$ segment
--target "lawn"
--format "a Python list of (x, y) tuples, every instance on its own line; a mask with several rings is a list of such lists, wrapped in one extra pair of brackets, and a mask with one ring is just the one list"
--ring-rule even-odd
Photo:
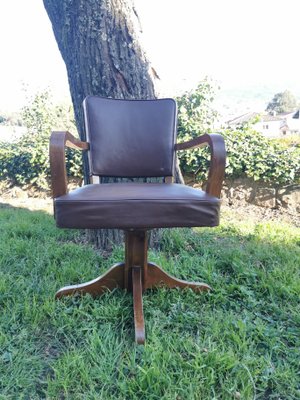
[(82, 242), (78, 231), (57, 230), (52, 216), (42, 211), (32, 211), (2, 204), (0, 208), (0, 399), (143, 399), (148, 400), (223, 399), (300, 399), (300, 393), (300, 320), (299, 299), (300, 233), (294, 226), (274, 222), (232, 221), (231, 216), (225, 215), (219, 228), (192, 230), (171, 230), (165, 235), (162, 250), (158, 252), (149, 252), (152, 260), (177, 277), (192, 280), (204, 280), (215, 289), (209, 294), (196, 294), (189, 290), (159, 290), (145, 293), (144, 300), (147, 341), (144, 348), (133, 343), (132, 302), (130, 294), (117, 290), (96, 300), (86, 297), (54, 300), (54, 292), (63, 285), (86, 281), (99, 275), (115, 262), (123, 260), (123, 249), (115, 248), (110, 258), (103, 258), (93, 247)]

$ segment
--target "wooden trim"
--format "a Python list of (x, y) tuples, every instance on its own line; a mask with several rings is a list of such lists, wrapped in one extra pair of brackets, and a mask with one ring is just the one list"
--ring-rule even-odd
[(117, 263), (110, 268), (106, 273), (99, 277), (90, 281), (81, 284), (75, 285), (66, 286), (62, 288), (56, 293), (55, 298), (58, 299), (66, 296), (79, 294), (81, 295), (85, 294), (89, 294), (94, 297), (100, 296), (102, 294), (106, 291), (110, 290), (110, 291), (116, 288), (124, 288), (124, 276), (123, 272), (125, 263)]
[(65, 148), (68, 147), (81, 150), (88, 150), (90, 145), (86, 142), (83, 142), (75, 138), (72, 134), (67, 131), (56, 131), (51, 133), (49, 150), (50, 156), (51, 185), (53, 198), (61, 196), (68, 192), (67, 185), (67, 176), (65, 158)]
[(224, 139), (222, 135), (218, 134), (205, 134), (187, 142), (175, 144), (175, 151), (197, 148), (195, 147), (202, 147), (206, 145), (210, 146), (211, 154), (210, 166), (206, 190), (206, 192), (211, 195), (218, 197), (220, 197), (223, 182), (225, 174), (226, 156), (226, 152)]
[(176, 278), (172, 276), (167, 273), (160, 267), (154, 263), (148, 262), (148, 277), (145, 289), (152, 289), (161, 287), (176, 288), (191, 288), (194, 292), (210, 291), (211, 287), (205, 283), (199, 282), (190, 282)]
[(125, 257), (124, 280), (124, 287), (129, 291), (132, 289), (130, 280), (131, 278), (130, 274), (131, 274), (130, 270), (135, 266), (140, 266), (142, 270), (142, 282), (144, 288), (147, 277), (147, 267), (148, 263), (147, 259), (148, 245), (147, 231), (143, 230), (134, 230), (130, 231), (125, 231)]
[(132, 266), (132, 278), (133, 300), (134, 317), (135, 335), (135, 340), (137, 344), (145, 344), (145, 328), (143, 310), (143, 306), (142, 291), (143, 293), (142, 284), (142, 268), (139, 266)]

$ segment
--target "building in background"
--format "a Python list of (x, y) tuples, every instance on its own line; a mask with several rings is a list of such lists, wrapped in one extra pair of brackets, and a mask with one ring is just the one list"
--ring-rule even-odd
[(248, 123), (253, 123), (253, 128), (257, 131), (261, 133), (265, 136), (270, 138), (274, 138), (283, 137), (288, 135), (299, 134), (300, 136), (300, 110), (292, 111), (294, 112), (276, 114), (274, 111), (272, 114), (262, 114), (254, 112), (250, 112), (242, 115), (231, 120), (226, 122), (226, 126), (234, 129), (242, 126)]

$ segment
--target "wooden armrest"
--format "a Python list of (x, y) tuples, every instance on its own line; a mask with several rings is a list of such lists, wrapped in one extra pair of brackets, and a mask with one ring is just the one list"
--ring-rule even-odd
[(72, 134), (67, 131), (59, 132), (61, 131), (51, 132), (50, 141), (50, 162), (51, 180), (52, 194), (53, 198), (61, 196), (67, 193), (67, 176), (65, 158), (65, 148), (69, 147), (82, 150), (88, 150), (90, 145), (86, 142), (83, 142), (75, 138)]
[(222, 187), (222, 183), (224, 179), (225, 172), (226, 156), (226, 152), (225, 145), (223, 137), (219, 134), (205, 134), (187, 142), (175, 144), (175, 150), (179, 150), (192, 149), (198, 147), (202, 147), (206, 145), (210, 146), (211, 154), (210, 166), (206, 190), (206, 192), (211, 195), (218, 197), (220, 197)]

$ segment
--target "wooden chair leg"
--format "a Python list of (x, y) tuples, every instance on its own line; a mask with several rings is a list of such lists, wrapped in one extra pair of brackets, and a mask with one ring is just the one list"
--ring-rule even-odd
[(197, 282), (190, 282), (175, 278), (164, 271), (157, 265), (153, 263), (148, 263), (148, 268), (147, 281), (144, 289), (149, 289), (164, 286), (170, 288), (190, 288), (194, 291), (198, 292), (203, 291), (207, 291), (211, 290), (210, 286), (205, 283)]
[(77, 285), (66, 286), (62, 288), (56, 293), (55, 298), (58, 299), (65, 296), (76, 294), (89, 294), (96, 297), (102, 294), (107, 290), (111, 290), (118, 287), (123, 289), (124, 285), (124, 263), (118, 263), (111, 267), (106, 273), (99, 277), (93, 280)]
[(142, 291), (142, 274), (141, 267), (135, 265), (132, 269), (132, 279), (133, 301), (134, 316), (135, 334), (135, 340), (137, 344), (145, 344), (145, 330), (143, 310)]
[(157, 264), (147, 262), (147, 231), (127, 231), (125, 234), (125, 263), (116, 264), (112, 267), (103, 275), (91, 281), (82, 284), (63, 287), (56, 294), (56, 299), (66, 296), (76, 294), (89, 294), (95, 297), (115, 288), (123, 288), (133, 292), (134, 323), (135, 327), (135, 340), (137, 344), (145, 344), (145, 326), (144, 322), (142, 294), (144, 290), (154, 288), (165, 286), (169, 288), (190, 288), (196, 292), (207, 291), (211, 289), (207, 284), (198, 282), (190, 282), (178, 279), (163, 271)]

